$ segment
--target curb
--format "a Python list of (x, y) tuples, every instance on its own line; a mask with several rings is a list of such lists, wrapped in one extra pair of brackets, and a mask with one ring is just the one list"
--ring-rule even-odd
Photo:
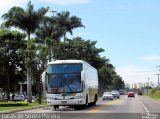
[(41, 108), (45, 107), (49, 107), (51, 105), (46, 105), (42, 106), (38, 106), (34, 107), (22, 108), (10, 110), (4, 111), (0, 111), (0, 114), (7, 113), (13, 113), (21, 111), (29, 110)]

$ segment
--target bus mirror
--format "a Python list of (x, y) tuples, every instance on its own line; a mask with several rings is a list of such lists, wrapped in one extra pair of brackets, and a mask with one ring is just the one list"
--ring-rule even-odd
[(83, 70), (81, 73), (81, 80), (84, 81), (85, 79), (85, 74)]

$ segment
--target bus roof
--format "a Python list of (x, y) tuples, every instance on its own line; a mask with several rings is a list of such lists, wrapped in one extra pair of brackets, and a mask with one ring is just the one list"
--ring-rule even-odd
[(88, 63), (82, 60), (56, 60), (54, 61), (48, 62), (48, 64), (55, 64), (68, 63), (87, 63), (88, 65)]
[(82, 63), (91, 67), (96, 70), (95, 68), (88, 63), (82, 60), (56, 60), (54, 61), (48, 62), (48, 65), (55, 64), (69, 63)]

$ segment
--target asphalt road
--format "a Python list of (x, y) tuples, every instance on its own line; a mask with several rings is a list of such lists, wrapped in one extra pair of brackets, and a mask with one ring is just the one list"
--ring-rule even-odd
[(71, 107), (60, 107), (59, 110), (52, 110), (52, 108), (50, 107), (41, 108), (37, 109), (24, 111), (16, 113), (19, 116), (16, 118), (29, 119), (33, 118), (42, 119), (40, 118), (47, 119), (92, 119), (160, 119), (160, 115), (157, 114), (158, 113), (160, 114), (160, 101), (156, 101), (151, 99), (147, 97), (141, 96), (137, 96), (134, 98), (129, 98), (125, 95), (123, 96), (121, 96), (120, 99), (114, 99), (113, 101), (107, 100), (104, 101), (100, 99), (97, 103), (97, 105), (96, 106), (88, 107), (85, 109), (79, 109)]

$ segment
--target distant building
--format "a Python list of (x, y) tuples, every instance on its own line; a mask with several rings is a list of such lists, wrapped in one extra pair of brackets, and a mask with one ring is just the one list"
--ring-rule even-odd
[(144, 83), (139, 82), (138, 84), (137, 82), (137, 89), (142, 89), (144, 87)]
[(130, 89), (130, 85), (131, 84), (127, 83), (126, 82), (125, 87)]
[(136, 83), (132, 83), (131, 86), (132, 89), (137, 89), (137, 84)]

